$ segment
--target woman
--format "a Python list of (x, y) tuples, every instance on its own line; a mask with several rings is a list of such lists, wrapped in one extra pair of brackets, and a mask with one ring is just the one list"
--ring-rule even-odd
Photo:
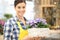
[[(25, 0), (15, 0), (14, 3), (14, 7), (16, 11), (16, 17), (11, 18), (5, 23), (4, 28), (4, 40), (18, 40), (18, 37), (20, 30), (17, 24), (17, 21), (19, 21), (23, 29), (26, 29), (26, 20), (24, 16), (23, 18), (23, 16), (25, 12), (26, 3)], [(26, 39), (28, 39), (28, 37), (23, 38)], [(27, 36), (28, 36), (28, 35), (27, 34)]]

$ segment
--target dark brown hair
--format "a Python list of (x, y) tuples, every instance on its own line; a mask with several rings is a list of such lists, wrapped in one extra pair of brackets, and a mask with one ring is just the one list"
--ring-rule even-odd
[(15, 0), (14, 2), (14, 6), (15, 8), (17, 4), (24, 2), (26, 5), (26, 1), (24, 0)]

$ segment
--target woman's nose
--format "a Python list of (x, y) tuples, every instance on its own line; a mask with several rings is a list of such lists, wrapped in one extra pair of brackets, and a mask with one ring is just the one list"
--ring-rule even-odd
[(23, 11), (25, 9), (22, 8), (19, 10)]

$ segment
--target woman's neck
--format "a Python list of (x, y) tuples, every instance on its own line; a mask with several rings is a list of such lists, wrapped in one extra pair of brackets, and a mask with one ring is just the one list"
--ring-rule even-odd
[(23, 22), (24, 25), (26, 25), (26, 21), (25, 21), (23, 16), (21, 17), (17, 16), (19, 21)]
[(19, 16), (17, 15), (19, 22), (22, 18), (23, 20), (23, 16)]

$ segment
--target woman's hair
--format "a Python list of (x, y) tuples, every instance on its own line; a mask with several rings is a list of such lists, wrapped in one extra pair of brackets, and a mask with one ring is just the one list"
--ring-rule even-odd
[(26, 1), (24, 0), (15, 0), (14, 3), (14, 7), (16, 7), (16, 5), (23, 2), (26, 3)]

